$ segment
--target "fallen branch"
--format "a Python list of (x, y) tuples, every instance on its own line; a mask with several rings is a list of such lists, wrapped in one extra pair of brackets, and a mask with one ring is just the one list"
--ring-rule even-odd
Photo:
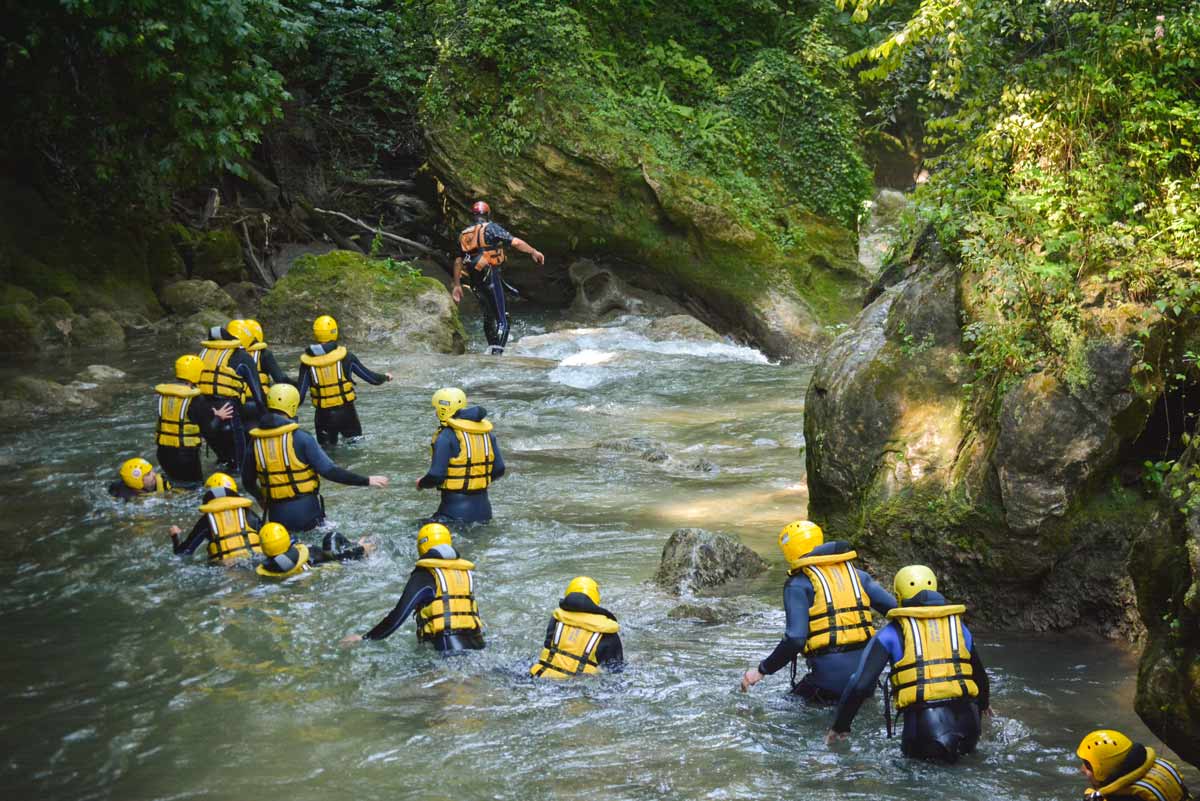
[(417, 250), (438, 260), (444, 260), (443, 254), (423, 244), (370, 225), (363, 221), (341, 212), (313, 207), (313, 211), (327, 215), (339, 217), (381, 237), (392, 240)]
[(241, 221), (241, 228), (243, 235), (248, 259), (258, 275), (263, 285), (268, 288), (272, 287), (274, 283), (274, 278), (268, 271), (257, 257), (249, 234), (248, 227), (244, 219)]
[(400, 188), (410, 190), (415, 189), (415, 182), (408, 180), (403, 180), (379, 178), (355, 178), (344, 176), (340, 176), (337, 180), (341, 183), (354, 186), (373, 187)]

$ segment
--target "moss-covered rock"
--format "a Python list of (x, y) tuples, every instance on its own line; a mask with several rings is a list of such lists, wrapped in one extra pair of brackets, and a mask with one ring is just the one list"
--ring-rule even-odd
[(162, 304), (175, 316), (188, 316), (204, 310), (218, 311), (226, 315), (226, 320), (237, 313), (237, 305), (232, 297), (211, 280), (184, 280), (163, 287), (161, 296)]
[(20, 302), (0, 306), (0, 350), (10, 353), (29, 353), (31, 349), (36, 350), (41, 341), (41, 326), (38, 319), (28, 307)]
[(101, 310), (92, 312), (89, 316), (77, 316), (73, 322), (70, 337), (73, 345), (80, 348), (110, 350), (123, 348), (125, 344), (125, 334), (123, 326), (109, 313)]
[(244, 273), (244, 262), (240, 243), (233, 231), (222, 229), (203, 231), (194, 230), (181, 225), (175, 225), (172, 230), (189, 279), (210, 280), (222, 285), (240, 281)]
[(454, 304), (444, 286), (439, 282), (409, 270), (406, 264), (372, 259), (350, 251), (335, 251), (327, 254), (302, 257), (262, 300), (258, 318), (263, 325), (270, 341), (297, 344), (311, 342), (311, 323), (320, 314), (332, 314), (338, 321), (342, 339), (351, 343), (383, 343), (410, 351), (461, 353), (465, 351), (465, 335)]

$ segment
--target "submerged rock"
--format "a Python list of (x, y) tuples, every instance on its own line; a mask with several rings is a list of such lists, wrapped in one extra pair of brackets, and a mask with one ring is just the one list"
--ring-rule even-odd
[(747, 616), (745, 611), (738, 605), (717, 600), (705, 604), (687, 603), (677, 605), (667, 612), (667, 618), (677, 620), (691, 620), (708, 625), (713, 625), (734, 622)]
[(753, 578), (767, 569), (767, 563), (752, 550), (730, 535), (690, 528), (674, 531), (664, 546), (660, 564), (653, 580), (671, 595), (678, 595), (682, 592), (702, 592), (719, 587), (733, 580)]
[(273, 343), (302, 344), (310, 341), (312, 320), (323, 313), (333, 315), (338, 321), (342, 339), (351, 343), (379, 343), (414, 352), (461, 353), (465, 351), (465, 335), (454, 304), (446, 288), (438, 281), (410, 271), (404, 263), (376, 260), (348, 251), (334, 251), (326, 254), (302, 256), (262, 300), (258, 316)]
[(677, 314), (653, 320), (647, 328), (646, 333), (647, 337), (654, 340), (685, 340), (711, 342), (719, 342), (724, 339), (714, 330), (696, 318), (686, 314)]
[(128, 374), (121, 370), (107, 365), (93, 364), (77, 373), (77, 377), (80, 381), (100, 384), (107, 383), (122, 382), (128, 378)]
[(652, 439), (640, 437), (635, 437), (626, 439), (601, 442), (596, 444), (596, 448), (609, 451), (634, 454), (643, 460), (652, 463), (661, 463), (666, 461), (670, 458), (663, 443)]

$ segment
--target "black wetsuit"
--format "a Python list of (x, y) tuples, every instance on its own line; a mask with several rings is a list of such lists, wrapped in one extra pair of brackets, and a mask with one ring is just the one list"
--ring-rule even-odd
[[(398, 602), (391, 612), (362, 637), (366, 640), (383, 640), (395, 632), (410, 616), (415, 618), (419, 610), (434, 601), (436, 597), (436, 579), (431, 571), (422, 567), (414, 567)], [(434, 648), (440, 652), (451, 652), (467, 650), (482, 650), (485, 646), (482, 631), (443, 632), (430, 640)], [(449, 546), (434, 546), (423, 558), (459, 559), (458, 552)]]
[[(271, 381), (271, 385), (280, 384), (296, 385), (292, 379), (284, 373), (280, 367), (276, 358), (270, 349), (264, 349), (259, 352), (259, 362), (258, 369), (259, 373), (267, 375)], [(247, 431), (251, 428), (256, 427), (263, 408), (251, 397), (243, 406), (243, 423)], [(268, 387), (263, 386), (264, 394)]]
[[(315, 408), (314, 427), (318, 441), (322, 446), (331, 447), (337, 444), (338, 438), (352, 439), (362, 435), (361, 424), (357, 415), (355, 403), (351, 401), (333, 408)], [(344, 376), (352, 382), (355, 375), (372, 385), (380, 385), (389, 380), (385, 374), (377, 373), (365, 367), (354, 353), (347, 351), (342, 363)], [(301, 403), (314, 382), (310, 368), (302, 363), (297, 381)], [(311, 356), (318, 356), (334, 351), (338, 346), (336, 341), (310, 345), (305, 351)]]
[[(428, 520), (437, 522), (486, 522), (492, 519), (492, 509), (487, 489), (469, 491), (441, 490), (441, 501), (438, 509)], [(432, 449), (431, 465), (428, 471), (417, 483), (422, 490), (437, 487), (444, 482), (448, 474), (450, 460), (459, 455), (460, 447), (453, 430), (444, 426), (438, 433)], [(492, 475), (493, 482), (505, 474), (505, 465), (494, 434), (489, 432), (494, 461)], [(479, 422), (485, 419), (487, 410), (477, 405), (459, 410), (455, 417), (465, 420)]]
[[(248, 429), (243, 421), (247, 419), (241, 399), (208, 394), (207, 399), (217, 407), (230, 403), (233, 408), (232, 420), (222, 422), (208, 441), (221, 464), (237, 472), (244, 464)], [(250, 389), (251, 395), (246, 402), (256, 404), (256, 408), (265, 408), (265, 399), (258, 373), (258, 368), (250, 354), (243, 348), (238, 347), (226, 362), (229, 369), (235, 370)]]
[[(258, 486), (257, 464), (253, 457), (246, 461), (241, 473), (245, 491), (259, 499), (263, 506), (266, 520), (283, 524), (292, 535), (317, 528), (325, 519), (323, 500), (318, 491), (285, 500), (267, 501)], [(298, 429), (293, 434), (292, 443), (297, 457), (324, 479), (347, 485), (364, 487), (369, 485), (369, 478), (344, 469), (336, 465), (324, 451), (313, 436), (307, 432)], [(259, 427), (265, 429), (273, 429), (296, 421), (272, 409), (260, 418)]]
[[(989, 707), (989, 680), (969, 630), (963, 625), (964, 639), (971, 655), (972, 677), (978, 688), (978, 697), (913, 703), (903, 709), (902, 750), (905, 756), (954, 762), (961, 756), (973, 752), (980, 735), (980, 713)], [(903, 657), (903, 637), (897, 621), (892, 621), (875, 635), (864, 650), (858, 667), (842, 695), (838, 705), (832, 729), (837, 732), (848, 732), (852, 721), (863, 701), (870, 696), (881, 673), (888, 664), (894, 664)], [(938, 592), (926, 590), (909, 599), (904, 606), (940, 606), (948, 604)]]
[[(364, 547), (360, 545), (352, 546), (342, 537), (338, 534), (332, 548), (317, 550), (312, 548), (308, 549), (307, 567), (313, 567), (327, 563), (361, 559), (367, 554)], [(294, 543), (285, 553), (272, 557), (267, 557), (259, 564), (269, 572), (283, 574), (293, 569), (299, 558), (299, 552)]]
[[(481, 307), (485, 336), (489, 345), (502, 349), (506, 346), (510, 332), (510, 321), (506, 308), (505, 289), (500, 266), (478, 270), (474, 268), (483, 252), (463, 253), (463, 272)], [(513, 236), (497, 223), (488, 222), (484, 231), (484, 241), (487, 246), (511, 245)], [(476, 224), (484, 222), (484, 218), (477, 218)]]
[[(156, 455), (158, 463), (165, 474), (175, 483), (185, 487), (195, 486), (203, 482), (204, 478), (199, 445), (192, 447), (181, 447), (158, 445)], [(187, 420), (199, 427), (202, 438), (211, 443), (218, 434), (223, 422), (215, 416), (214, 409), (222, 407), (224, 403), (214, 405), (212, 397), (200, 395), (191, 399), (187, 411)]]
[[(594, 653), (597, 664), (610, 672), (617, 673), (622, 672), (624, 668), (623, 646), (618, 631), (610, 634), (602, 634)], [(559, 608), (568, 612), (598, 614), (616, 622), (616, 616), (608, 610), (596, 604), (586, 594), (575, 592), (565, 596), (558, 604)], [(558, 621), (551, 617), (549, 622), (543, 647), (547, 650), (551, 647)]]
[[(184, 541), (179, 542), (176, 534), (171, 535), (174, 553), (178, 555), (191, 555), (202, 545), (214, 541), (215, 533), (212, 528), (207, 514), (202, 514), (193, 527)], [(256, 531), (262, 527), (262, 521), (256, 512), (246, 508), (246, 526)], [(207, 491), (203, 497), (203, 503), (207, 503), (213, 500), (215, 495)]]
[[(758, 670), (764, 676), (774, 674), (800, 656), (809, 635), (809, 613), (814, 601), (814, 589), (808, 576), (801, 571), (787, 578), (784, 587), (784, 607), (786, 614), (785, 634), (770, 655), (759, 663)], [(833, 704), (837, 702), (858, 665), (862, 650), (868, 644), (864, 642), (859, 647), (848, 646), (843, 650), (805, 658), (808, 671), (800, 682), (793, 685), (792, 692), (812, 702)], [(872, 607), (883, 616), (897, 605), (895, 599), (865, 571), (856, 568), (861, 585), (869, 598)], [(851, 550), (847, 542), (833, 541), (814, 548), (810, 555), (817, 556), (840, 554)]]

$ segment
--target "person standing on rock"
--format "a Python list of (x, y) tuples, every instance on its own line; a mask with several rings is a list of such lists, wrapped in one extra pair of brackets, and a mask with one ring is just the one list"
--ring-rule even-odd
[(208, 338), (202, 342), (203, 348), (199, 354), (203, 367), (198, 384), (202, 392), (213, 405), (230, 404), (233, 414), (215, 437), (210, 442), (223, 468), (236, 472), (245, 464), (246, 432), (244, 421), (243, 404), (252, 400), (260, 409), (264, 407), (264, 397), (256, 363), (239, 340), (228, 329), (241, 321), (231, 321), (226, 327), (215, 326), (210, 329)]
[(428, 472), (415, 482), (418, 490), (437, 487), (441, 493), (441, 502), (436, 512), (429, 519), (436, 522), (479, 523), (491, 521), (492, 511), (488, 491), (490, 484), (504, 475), (505, 467), (490, 421), (486, 420), (486, 410), (478, 406), (467, 406), (467, 397), (460, 388), (443, 388), (434, 393), (431, 400), (439, 422), (439, 427), (433, 436), (431, 444), (431, 464)]
[(379, 374), (366, 368), (353, 353), (337, 343), (339, 332), (337, 322), (332, 316), (322, 315), (313, 322), (313, 331), (316, 343), (309, 346), (301, 356), (301, 366), (298, 380), (300, 403), (311, 389), (311, 402), (315, 408), (314, 426), (318, 442), (325, 447), (336, 446), (339, 436), (349, 440), (361, 437), (362, 430), (355, 406), (356, 395), (353, 377), (358, 376), (369, 384), (376, 385), (391, 381), (393, 377), (390, 373)]
[(468, 283), (479, 301), (483, 314), (484, 330), (489, 346), (489, 354), (502, 355), (510, 334), (510, 321), (506, 310), (505, 287), (500, 268), (506, 260), (505, 245), (509, 244), (515, 249), (529, 255), (536, 264), (544, 265), (544, 255), (522, 239), (514, 237), (502, 227), (490, 220), (491, 209), (486, 202), (478, 201), (472, 207), (474, 222), (460, 233), (459, 242), (462, 254), (454, 263), (451, 294), (456, 304), (462, 300), (462, 275), (466, 272)]
[[(788, 578), (784, 586), (784, 604), (787, 622), (784, 636), (771, 654), (757, 665), (746, 671), (740, 684), (743, 693), (765, 676), (773, 674), (788, 664), (792, 665), (792, 692), (812, 703), (834, 704), (840, 698), (858, 663), (861, 652), (875, 632), (872, 622), (871, 608), (885, 615), (896, 606), (896, 600), (868, 574), (854, 565), (853, 560), (857, 555), (845, 542), (824, 542), (821, 528), (810, 521), (800, 520), (789, 524), (780, 531), (779, 545), (789, 565)], [(805, 656), (808, 672), (798, 684), (795, 680), (796, 661), (801, 653)]]
[(537, 662), (530, 667), (530, 675), (536, 678), (563, 679), (599, 673), (602, 667), (611, 672), (620, 672), (624, 665), (623, 648), (615, 615), (600, 605), (601, 598), (598, 584), (588, 576), (579, 576), (570, 581), (548, 625), (543, 647)]
[(903, 568), (895, 575), (894, 591), (901, 604), (886, 615), (890, 622), (872, 638), (839, 701), (827, 743), (848, 737), (851, 723), (863, 701), (870, 696), (883, 669), (891, 664), (890, 689), (898, 711), (903, 712), (902, 752), (905, 756), (951, 763), (974, 751), (981, 731), (980, 715), (990, 715), (989, 680), (970, 632), (962, 621), (966, 606), (948, 603), (937, 591), (937, 578), (927, 566), (913, 565)]
[(157, 418), (155, 437), (158, 463), (171, 481), (183, 487), (199, 485), (204, 479), (200, 454), (201, 437), (211, 442), (215, 441), (222, 423), (231, 420), (234, 411), (231, 403), (227, 402), (218, 407), (202, 394), (197, 385), (203, 372), (203, 362), (195, 355), (188, 354), (179, 357), (175, 363), (175, 375), (179, 383), (166, 383), (155, 385)]

